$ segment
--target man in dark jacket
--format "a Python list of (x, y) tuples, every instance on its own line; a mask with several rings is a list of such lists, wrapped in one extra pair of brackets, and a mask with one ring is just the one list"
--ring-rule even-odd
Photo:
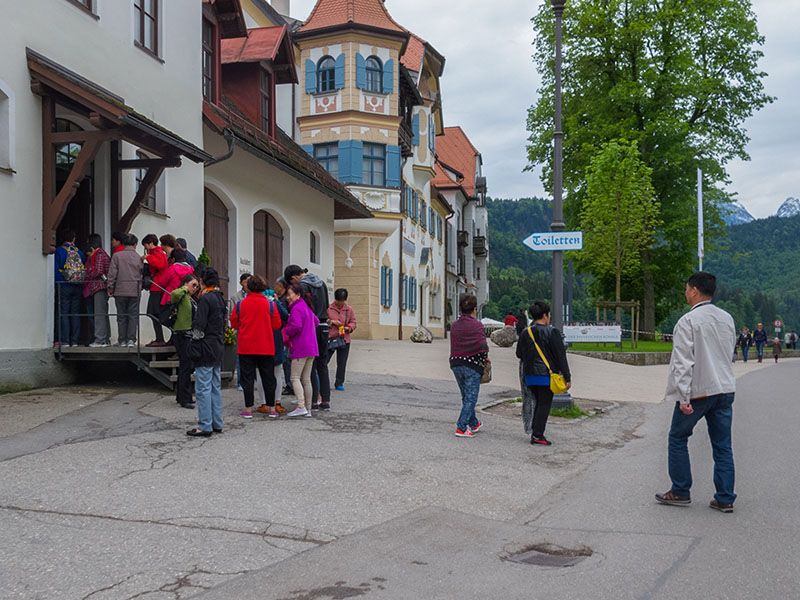
[(192, 339), (189, 353), (195, 366), (195, 394), (198, 412), (198, 427), (187, 431), (187, 435), (206, 437), (211, 436), (212, 432), (221, 432), (223, 428), (221, 386), (221, 366), (223, 351), (223, 339), (227, 308), (223, 295), (219, 287), (219, 276), (214, 268), (208, 268), (203, 271), (203, 289), (192, 324)]
[[(316, 275), (311, 273), (297, 265), (290, 265), (284, 269), (284, 278), (288, 284), (299, 284), (305, 293), (310, 293), (312, 301), (312, 310), (319, 320), (317, 335), (319, 354), (314, 361), (314, 373), (312, 373), (312, 408), (323, 410), (330, 410), (330, 383), (327, 359), (327, 346), (329, 335), (329, 327), (327, 309), (330, 303), (328, 290), (324, 281)], [(321, 395), (321, 402), (316, 406), (317, 395)]]
[[(517, 343), (516, 355), (522, 362), (522, 368), (525, 382), (535, 399), (531, 428), (531, 445), (552, 445), (544, 436), (546, 425), (553, 399), (553, 393), (550, 388), (550, 371), (563, 375), (566, 381), (567, 391), (571, 386), (571, 377), (561, 332), (550, 325), (550, 305), (541, 301), (536, 301), (531, 305), (529, 312), (534, 321), (533, 325), (522, 332)], [(529, 427), (526, 422), (526, 432)]]
[(763, 323), (758, 323), (757, 328), (753, 333), (752, 339), (757, 351), (758, 361), (760, 364), (763, 359), (763, 350), (764, 346), (767, 342), (768, 337), (766, 332), (763, 327)]

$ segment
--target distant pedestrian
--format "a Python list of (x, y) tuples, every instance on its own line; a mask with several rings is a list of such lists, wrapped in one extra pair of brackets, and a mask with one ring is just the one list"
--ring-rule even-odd
[(221, 385), (221, 368), (226, 308), (224, 297), (219, 287), (219, 276), (214, 268), (208, 268), (203, 271), (203, 286), (192, 325), (192, 339), (190, 343), (190, 353), (195, 369), (195, 392), (198, 414), (198, 426), (188, 431), (186, 435), (206, 437), (211, 436), (213, 432), (221, 433), (223, 428)]
[[(247, 281), (253, 274), (246, 272), (239, 275), (240, 289), (230, 298), (229, 302), (228, 315), (232, 315), (234, 309), (237, 303), (244, 299), (247, 294)], [(237, 348), (236, 366), (237, 384), (239, 391), (243, 391), (241, 383), (241, 374), (240, 363)], [(237, 347), (238, 349), (238, 338), (237, 340)]]
[[(294, 391), (291, 385), (291, 358), (288, 346), (284, 346), (284, 360), (283, 365), (285, 386), (282, 391), (282, 395), (293, 395)], [(274, 286), (275, 296), (279, 303), (285, 308), (287, 315), (289, 311), (289, 305), (286, 296), (286, 292), (287, 284), (285, 279), (281, 276), (275, 281)]]
[(763, 359), (763, 350), (768, 340), (767, 334), (763, 327), (763, 323), (757, 323), (757, 329), (753, 333), (752, 337), (757, 351), (758, 361), (760, 364)]
[(193, 370), (193, 364), (189, 353), (190, 347), (192, 324), (197, 304), (194, 296), (199, 292), (201, 285), (196, 275), (189, 273), (182, 278), (179, 286), (170, 293), (170, 307), (177, 305), (177, 314), (173, 328), (173, 339), (179, 359), (178, 376), (176, 387), (176, 403), (185, 408), (193, 408), (191, 375)]
[(790, 346), (792, 350), (796, 349), (797, 341), (798, 341), (798, 337), (795, 331), (793, 330), (792, 329), (790, 336), (791, 334), (790, 342)]
[(195, 256), (188, 250), (187, 243), (185, 238), (176, 238), (176, 249), (181, 249), (185, 251), (186, 255), (186, 262), (194, 269), (196, 269), (198, 262)]
[(123, 250), (125, 245), (125, 241), (129, 235), (123, 232), (113, 232), (111, 235), (111, 248), (112, 254)]
[(513, 313), (513, 311), (509, 311), (507, 315), (504, 320), (504, 326), (516, 327), (516, 324), (520, 321)]
[(559, 373), (564, 377), (569, 391), (571, 384), (571, 375), (566, 354), (566, 348), (559, 330), (550, 325), (551, 319), (550, 305), (542, 301), (535, 301), (528, 310), (534, 323), (520, 335), (515, 353), (522, 363), (522, 369), (526, 384), (535, 402), (533, 409), (522, 407), (525, 420), (525, 431), (531, 433), (530, 443), (534, 445), (551, 445), (550, 441), (546, 439), (544, 434), (554, 395), (550, 387), (551, 373)]
[(787, 349), (791, 348), (791, 334), (792, 333), (787, 330), (785, 334), (784, 335), (784, 344)]
[(348, 291), (344, 288), (340, 288), (334, 291), (334, 301), (329, 306), (327, 311), (330, 328), (327, 359), (329, 363), (333, 355), (337, 355), (337, 365), (334, 384), (335, 390), (344, 391), (343, 385), (345, 380), (346, 367), (350, 349), (351, 339), (351, 333), (356, 329), (356, 320), (353, 308), (347, 303)]
[(84, 280), (85, 276), (84, 255), (75, 244), (76, 233), (71, 230), (65, 230), (60, 233), (61, 244), (55, 249), (55, 281), (57, 314), (55, 343), (65, 346), (78, 346), (78, 341), (80, 330), (80, 314)]
[(749, 348), (752, 344), (752, 338), (748, 328), (744, 327), (737, 339), (737, 346), (741, 349), (742, 353), (743, 362), (747, 362), (748, 358)]
[(283, 339), (290, 352), (291, 360), (291, 382), (297, 402), (297, 407), (287, 416), (292, 417), (311, 417), (313, 402), (312, 372), (314, 363), (319, 351), (318, 334), (319, 320), (311, 308), (312, 301), (309, 294), (299, 284), (291, 284), (286, 287), (286, 298), (289, 304), (289, 319), (283, 330)]
[(485, 366), (489, 359), (488, 354), (489, 350), (484, 328), (476, 318), (477, 312), (477, 297), (471, 294), (463, 293), (459, 298), (460, 317), (450, 325), (450, 352), (449, 363), (461, 393), (462, 407), (457, 423), (455, 436), (471, 438), (482, 428), (482, 424), (477, 418), (475, 411), (480, 389), (481, 381)]
[(86, 270), (83, 293), (93, 327), (93, 339), (89, 347), (107, 347), (110, 343), (110, 326), (108, 314), (108, 274), (110, 267), (110, 257), (102, 247), (102, 240), (100, 234), (92, 234), (89, 238), (89, 248), (85, 266)]
[(108, 277), (108, 296), (114, 298), (117, 316), (118, 346), (134, 347), (136, 345), (139, 314), (140, 298), (142, 285), (143, 262), (136, 252), (136, 247), (138, 240), (135, 235), (129, 233), (124, 243), (123, 251), (114, 252), (111, 258)]
[(779, 337), (775, 337), (772, 344), (774, 361), (777, 365), (779, 357), (781, 353), (781, 345)]
[(320, 400), (318, 407), (321, 410), (330, 410), (330, 383), (327, 359), (327, 348), (329, 336), (329, 326), (327, 314), (327, 310), (330, 303), (327, 285), (320, 277), (297, 265), (289, 265), (284, 270), (284, 278), (288, 284), (299, 284), (303, 289), (304, 298), (306, 293), (310, 294), (311, 308), (319, 322), (317, 329), (318, 355), (314, 362), (314, 373), (312, 377), (313, 396), (312, 407), (317, 408), (316, 401), (319, 394)]
[(231, 326), (237, 330), (237, 349), (241, 370), (241, 384), (243, 388), (245, 407), (239, 414), (246, 419), (252, 418), (252, 409), (255, 399), (254, 390), (256, 370), (258, 370), (264, 390), (264, 396), (268, 405), (266, 411), (269, 417), (278, 418), (274, 403), (276, 382), (274, 374), (274, 361), (275, 349), (273, 332), (282, 326), (280, 314), (275, 306), (263, 293), (267, 288), (267, 284), (263, 277), (254, 274), (247, 281), (248, 292), (244, 299), (237, 303), (231, 314)]
[(524, 309), (520, 309), (516, 316), (517, 320), (514, 325), (517, 336), (519, 338), (527, 327), (528, 325), (528, 320)]
[(732, 408), (736, 385), (729, 353), (736, 336), (734, 322), (729, 314), (711, 303), (716, 287), (716, 276), (706, 272), (697, 272), (688, 279), (685, 291), (686, 301), (693, 308), (679, 320), (674, 329), (674, 343), (669, 369), (666, 399), (675, 403), (669, 436), (668, 451), (669, 475), (672, 481), (671, 489), (665, 493), (655, 495), (658, 502), (671, 505), (687, 505), (691, 503), (690, 491), (692, 484), (691, 466), (688, 449), (688, 440), (700, 419), (705, 417), (713, 451), (715, 495), (710, 504), (711, 508), (724, 512), (733, 512), (735, 474), (731, 440)]

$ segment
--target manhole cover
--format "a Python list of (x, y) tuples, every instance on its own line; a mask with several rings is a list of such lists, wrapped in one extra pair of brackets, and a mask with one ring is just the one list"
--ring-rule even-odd
[(575, 565), (592, 555), (591, 549), (584, 547), (573, 549), (550, 544), (542, 544), (527, 548), (513, 555), (507, 557), (507, 560), (518, 563), (550, 567), (570, 567)]

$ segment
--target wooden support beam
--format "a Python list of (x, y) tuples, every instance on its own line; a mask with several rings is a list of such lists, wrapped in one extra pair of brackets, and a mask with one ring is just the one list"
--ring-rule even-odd
[(55, 229), (48, 218), (51, 204), (55, 196), (55, 156), (53, 151), (51, 138), (55, 123), (55, 102), (51, 96), (42, 95), (42, 217), (42, 251), (45, 255), (54, 253), (56, 246), (56, 236)]
[(156, 166), (148, 169), (131, 204), (119, 221), (118, 230), (127, 233), (141, 210), (142, 202), (163, 172), (164, 166)]
[(52, 132), (50, 136), (51, 144), (81, 143), (92, 140), (101, 142), (106, 141), (120, 139), (120, 133), (118, 129), (112, 130), (93, 130), (81, 131), (59, 132)]
[(120, 231), (118, 224), (120, 218), (121, 204), (120, 200), (121, 196), (121, 171), (117, 166), (120, 159), (120, 142), (115, 140), (110, 143), (110, 192), (109, 196), (110, 200), (110, 219), (112, 232)]
[(126, 169), (139, 169), (155, 167), (162, 167), (167, 168), (178, 167), (181, 165), (181, 161), (180, 157), (166, 157), (162, 158), (143, 159), (129, 160), (121, 160), (117, 161), (117, 168), (125, 170)]

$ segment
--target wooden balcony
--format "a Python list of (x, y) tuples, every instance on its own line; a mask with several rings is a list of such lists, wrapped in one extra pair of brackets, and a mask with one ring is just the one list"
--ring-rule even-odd
[(483, 236), (473, 236), (473, 251), (476, 256), (486, 256), (488, 253), (486, 238)]
[(404, 120), (401, 120), (398, 130), (398, 135), (399, 145), (401, 149), (401, 156), (407, 158), (413, 156), (413, 133), (411, 125)]
[(462, 230), (457, 230), (457, 245), (460, 246), (465, 247), (469, 245), (469, 235), (468, 231)]

